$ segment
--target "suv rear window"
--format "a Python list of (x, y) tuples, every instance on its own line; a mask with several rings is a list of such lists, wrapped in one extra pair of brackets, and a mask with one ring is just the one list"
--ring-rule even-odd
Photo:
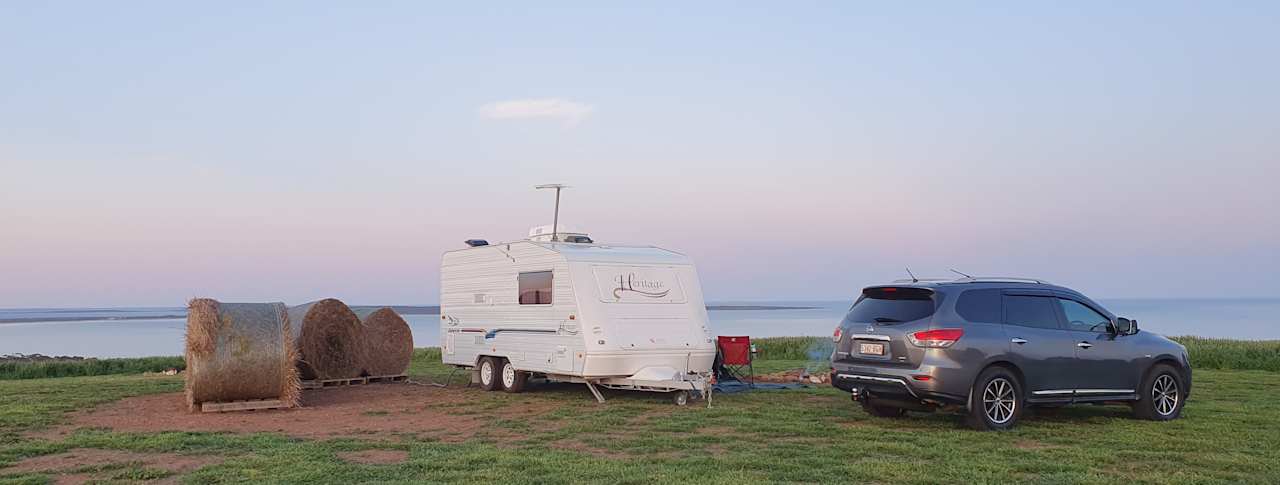
[(956, 304), (956, 312), (967, 321), (982, 323), (1000, 323), (1002, 319), (1002, 289), (980, 289), (978, 290), (967, 290), (962, 292)]
[(854, 304), (846, 317), (855, 322), (873, 322), (887, 324), (915, 321), (931, 316), (936, 308), (932, 298), (933, 292), (925, 289), (888, 287), (890, 288), (869, 288), (864, 290), (862, 295)]

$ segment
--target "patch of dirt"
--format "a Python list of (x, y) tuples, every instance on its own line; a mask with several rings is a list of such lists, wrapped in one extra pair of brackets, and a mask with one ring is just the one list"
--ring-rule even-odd
[(402, 463), (408, 460), (409, 456), (409, 452), (398, 450), (362, 450), (364, 451), (346, 452), (341, 452), (337, 454), (338, 458), (348, 462), (363, 464), (379, 465), (396, 464)]
[[(219, 413), (188, 413), (181, 392), (134, 397), (69, 415), (67, 424), (37, 433), (31, 436), (49, 439), (62, 439), (78, 428), (105, 428), (125, 432), (197, 431), (246, 433), (271, 432), (304, 438), (321, 438), (378, 435), (387, 438), (407, 434), (450, 442), (465, 441), (489, 425), (501, 420), (533, 418), (552, 411), (558, 406), (555, 401), (530, 399), (514, 402), (500, 402), (480, 390), (456, 388), (447, 389), (400, 383), (387, 383), (303, 391), (301, 408)], [(519, 437), (517, 432), (496, 428), (485, 432)]]
[(696, 432), (703, 435), (722, 436), (729, 436), (738, 434), (735, 428), (723, 426), (710, 426), (706, 427), (701, 427), (697, 428)]
[(1014, 443), (1014, 447), (1023, 450), (1039, 450), (1056, 448), (1057, 446), (1033, 440), (1019, 440)]
[(184, 455), (169, 453), (156, 453), (150, 454), (113, 450), (89, 449), (74, 449), (63, 453), (33, 457), (21, 461), (11, 467), (4, 469), (5, 473), (46, 473), (54, 475), (54, 482), (58, 484), (78, 484), (98, 480), (107, 480), (113, 478), (124, 467), (134, 465), (163, 470), (175, 474), (165, 480), (172, 479), (176, 482), (177, 475), (187, 473), (208, 465), (220, 463), (223, 458), (206, 455)]
[(809, 372), (803, 369), (795, 369), (767, 374), (760, 374), (753, 377), (756, 382), (791, 384), (792, 383), (815, 384), (824, 384), (828, 382), (830, 378), (829, 374), (825, 372)]

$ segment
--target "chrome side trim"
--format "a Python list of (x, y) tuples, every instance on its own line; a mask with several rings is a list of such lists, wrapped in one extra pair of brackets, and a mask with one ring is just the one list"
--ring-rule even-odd
[(903, 379), (872, 376), (868, 376), (851, 374), (847, 374), (839, 373), (837, 377), (857, 380), (894, 383), (901, 385), (914, 397), (919, 398), (919, 397), (911, 387)]
[(1034, 391), (1032, 395), (1068, 395), (1073, 393), (1073, 390), (1043, 390), (1039, 391)]
[(849, 337), (854, 340), (872, 340), (883, 341), (887, 342), (892, 340), (889, 336), (882, 335), (866, 334), (854, 334)]
[(1117, 389), (1079, 389), (1075, 390), (1047, 390), (1033, 391), (1033, 395), (1041, 396), (1052, 395), (1090, 394), (1133, 394), (1135, 390)]

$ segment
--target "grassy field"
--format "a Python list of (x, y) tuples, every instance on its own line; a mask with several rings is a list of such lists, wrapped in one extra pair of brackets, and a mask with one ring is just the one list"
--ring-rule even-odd
[[(186, 368), (182, 357), (146, 357), (119, 359), (87, 359), (79, 361), (39, 362), (0, 362), (0, 380), (123, 374), (136, 374)], [(1194, 366), (1205, 369), (1262, 370), (1280, 372), (1280, 341), (1248, 341), (1185, 336), (1172, 338), (1187, 346)], [(826, 360), (832, 351), (832, 341), (823, 337), (776, 337), (755, 340), (761, 360), (804, 360), (819, 361)]]
[[(443, 408), (452, 415), (485, 418), (484, 425), (473, 437), (457, 442), (408, 434), (358, 435), (328, 439), (300, 439), (273, 433), (242, 434), (187, 432), (130, 433), (82, 427), (64, 436), (49, 436), (40, 430), (67, 421), (66, 412), (135, 395), (181, 390), (181, 378), (161, 376), (104, 376), (0, 381), (0, 483), (49, 483), (61, 473), (77, 473), (110, 483), (182, 482), (187, 483), (318, 483), (456, 481), (649, 483), (678, 481), (732, 483), (764, 481), (795, 482), (961, 483), (1280, 482), (1280, 372), (1201, 369), (1183, 419), (1167, 423), (1136, 421), (1120, 406), (1076, 406), (1032, 415), (1011, 433), (979, 433), (964, 429), (954, 416), (913, 414), (907, 419), (872, 418), (850, 403), (846, 395), (828, 387), (715, 396), (711, 409), (701, 405), (677, 407), (655, 394), (613, 392), (605, 405), (596, 404), (582, 385), (539, 386), (524, 394), (489, 393), (473, 388), (455, 388), (465, 403)], [(115, 453), (120, 459), (110, 463), (69, 463), (57, 470), (15, 471), (27, 459), (55, 459), (65, 453)], [(410, 371), (415, 381), (444, 381), (450, 370), (439, 364), (438, 349), (420, 349)], [(399, 453), (400, 459), (388, 464), (361, 464), (340, 458), (345, 453), (370, 450)], [(758, 372), (814, 365), (807, 360), (761, 360)], [(175, 473), (167, 462), (199, 459), (201, 466)], [(540, 409), (535, 419), (509, 419), (511, 409)], [(369, 417), (413, 410), (375, 410)]]
[(0, 362), (0, 380), (23, 379), (124, 374), (140, 374), (148, 372), (162, 372), (169, 369), (185, 369), (183, 357), (164, 357), (125, 358), (113, 359), (89, 359), (69, 361), (18, 362), (12, 361)]
[[(1262, 370), (1280, 372), (1280, 340), (1252, 341), (1183, 336), (1171, 338), (1186, 346), (1193, 366), (1197, 369)], [(756, 340), (757, 348), (761, 359), (782, 360), (823, 360), (829, 357), (832, 351), (832, 341), (824, 337), (781, 337), (760, 339)]]

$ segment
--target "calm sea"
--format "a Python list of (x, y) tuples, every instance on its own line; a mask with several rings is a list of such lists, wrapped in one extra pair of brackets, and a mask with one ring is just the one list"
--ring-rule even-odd
[[(182, 354), (185, 322), (184, 307), (163, 308), (0, 309), (0, 356), (13, 353), (97, 357), (128, 357)], [(1141, 329), (1168, 335), (1187, 335), (1247, 339), (1280, 339), (1280, 299), (1114, 299), (1100, 302), (1115, 314), (1138, 319)], [(827, 336), (842, 318), (850, 301), (780, 301), (756, 302), (714, 302), (713, 305), (803, 306), (813, 308), (776, 310), (713, 310), (709, 312), (714, 332), (721, 335), (747, 335), (755, 337), (807, 335)], [(438, 346), (438, 314), (407, 314), (406, 319), (413, 330), (416, 347)]]

